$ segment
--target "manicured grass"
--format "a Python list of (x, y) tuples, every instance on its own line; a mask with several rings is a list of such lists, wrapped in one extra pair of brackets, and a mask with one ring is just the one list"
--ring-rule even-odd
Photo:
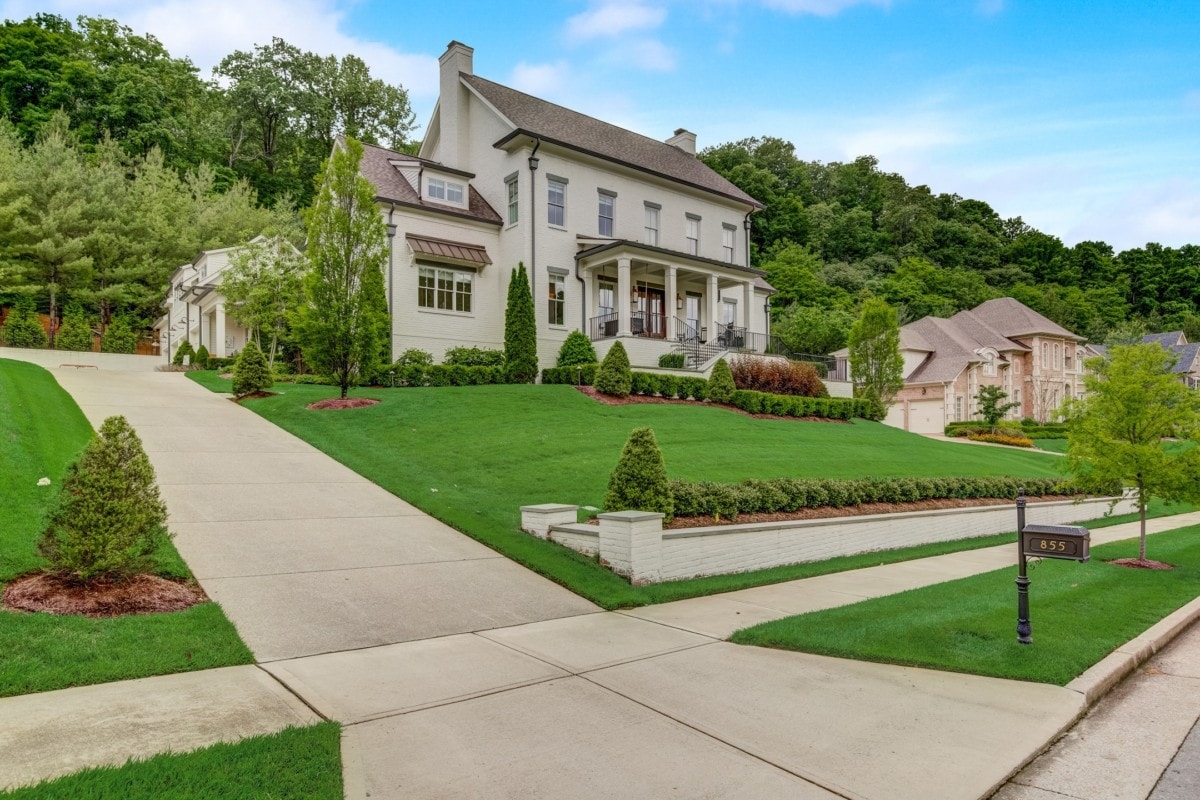
[[(219, 607), (212, 602), (181, 612), (110, 619), (93, 619), (0, 611), (0, 697), (72, 686), (253, 662), (253, 657)], [(93, 432), (80, 410), (46, 370), (31, 364), (0, 359), (0, 464), (0, 509), (4, 509), (0, 533), (0, 589), (14, 577), (46, 566), (35, 550), (47, 511), (55, 500), (67, 468), (87, 444)], [(160, 573), (171, 577), (191, 577), (175, 548), (168, 544), (159, 555)], [(37, 487), (40, 477), (51, 477), (51, 487)]]
[[(276, 384), (278, 396), (246, 402), (246, 406), (311, 443), (374, 482), (513, 559), (607, 608), (628, 607), (814, 575), (812, 565), (635, 588), (588, 557), (519, 532), (519, 506), (553, 501), (600, 507), (610, 473), (632, 428), (653, 426), (671, 477), (721, 481), (792, 476), (987, 475), (1052, 476), (1060, 474), (1061, 459), (1046, 454), (945, 444), (869, 421), (848, 424), (756, 419), (720, 408), (671, 405), (602, 406), (568, 386), (505, 386), (354, 390), (353, 394), (381, 399), (377, 406), (350, 411), (312, 412), (305, 405), (337, 394), (331, 387)], [(215, 391), (229, 391), (229, 382), (208, 371), (187, 374)], [(875, 553), (867, 563), (880, 563), (884, 556)]]
[(1030, 570), (1030, 597), (1033, 645), (1016, 643), (1016, 566), (846, 606), (765, 623), (735, 633), (730, 641), (837, 656), (1065, 685), (1101, 658), (1200, 594), (1200, 525), (1154, 535), (1149, 543), (1149, 557), (1175, 565), (1171, 571), (1136, 570), (1104, 563), (1108, 560), (1138, 555), (1136, 539), (1096, 547), (1088, 564), (1045, 559)]
[(277, 734), (250, 738), (236, 743), (222, 743), (186, 754), (165, 754), (121, 766), (89, 769), (40, 784), (0, 793), (0, 797), (16, 800), (210, 800), (340, 800), (343, 796), (339, 724), (328, 722), (309, 727), (287, 729)]
[(1065, 453), (1067, 449), (1068, 439), (1062, 438), (1060, 439), (1037, 439), (1033, 440), (1036, 448), (1046, 451), (1060, 453)]

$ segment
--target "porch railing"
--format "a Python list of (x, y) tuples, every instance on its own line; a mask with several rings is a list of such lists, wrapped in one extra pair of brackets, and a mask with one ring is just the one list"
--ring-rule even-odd
[(595, 317), (589, 319), (588, 332), (589, 338), (592, 340), (615, 337), (618, 331), (618, 314), (613, 312)]
[[(633, 310), (630, 317), (630, 330), (633, 336), (656, 338), (667, 339), (667, 328), (665, 315)], [(613, 312), (588, 319), (588, 336), (593, 340), (615, 337), (618, 333), (619, 327), (618, 313)]]

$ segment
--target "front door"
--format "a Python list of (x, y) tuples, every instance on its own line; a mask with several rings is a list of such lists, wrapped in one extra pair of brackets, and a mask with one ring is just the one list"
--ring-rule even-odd
[[(663, 289), (640, 286), (636, 288), (636, 312), (633, 333), (656, 338), (666, 338), (666, 329), (664, 312), (665, 306), (665, 294)], [(639, 318), (641, 322), (641, 331), (637, 330)]]

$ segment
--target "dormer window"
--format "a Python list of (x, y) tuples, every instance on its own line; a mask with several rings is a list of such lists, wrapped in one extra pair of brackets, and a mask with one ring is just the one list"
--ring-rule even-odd
[(462, 205), (464, 196), (465, 188), (463, 184), (439, 178), (429, 177), (427, 181), (426, 197), (430, 199), (455, 205)]

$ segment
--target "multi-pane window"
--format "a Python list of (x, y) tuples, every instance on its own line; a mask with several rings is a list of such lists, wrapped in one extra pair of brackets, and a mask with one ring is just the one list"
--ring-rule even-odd
[(995, 356), (991, 355), (988, 355), (983, 363), (983, 375), (992, 376), (996, 375), (996, 365)]
[(507, 206), (508, 224), (514, 224), (518, 222), (518, 202), (519, 198), (518, 191), (518, 182), (516, 178), (513, 178), (506, 183)]
[(699, 255), (700, 222), (699, 218), (689, 214), (686, 218), (686, 252), (691, 255)]
[(598, 285), (598, 299), (599, 311), (601, 316), (606, 316), (615, 312), (616, 282), (610, 279), (600, 278)]
[(645, 244), (656, 247), (659, 243), (659, 232), (660, 210), (658, 206), (646, 204), (645, 209)]
[(733, 263), (735, 240), (735, 228), (726, 224), (722, 230), (722, 254), (724, 262), (729, 263)]
[(730, 300), (722, 300), (722, 322), (727, 326), (731, 326), (735, 324), (737, 306), (735, 302)]
[(1054, 351), (1054, 368), (1057, 369), (1061, 368), (1061, 351), (1059, 343), (1055, 343), (1053, 347)]
[(613, 230), (615, 199), (611, 194), (601, 192), (598, 197), (598, 235), (610, 238), (613, 234)]
[(420, 267), (418, 282), (418, 306), (425, 308), (463, 312), (470, 312), (472, 308), (473, 273), (469, 272), (442, 268)]
[(548, 323), (552, 325), (564, 325), (565, 290), (565, 276), (552, 273), (549, 277), (548, 306)]
[(566, 183), (551, 178), (548, 182), (548, 215), (547, 220), (549, 225), (563, 226), (565, 222), (565, 199)]
[(429, 178), (427, 184), (427, 195), (430, 199), (441, 200), (451, 203), (458, 204), (463, 204), (464, 184), (457, 183), (436, 178)]

